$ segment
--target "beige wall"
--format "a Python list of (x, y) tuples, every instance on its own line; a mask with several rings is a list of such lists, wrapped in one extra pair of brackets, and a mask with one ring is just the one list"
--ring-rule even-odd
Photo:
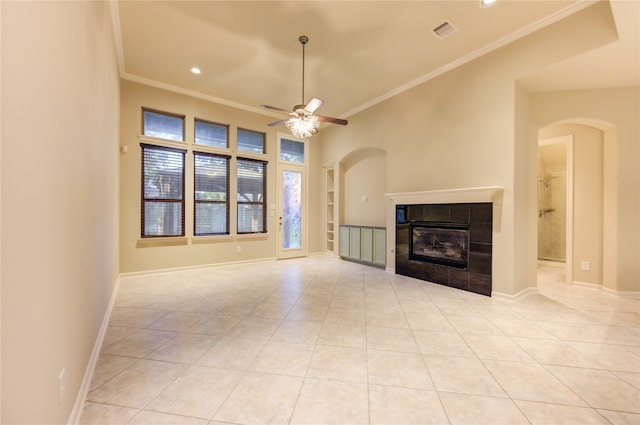
[[(190, 150), (186, 156), (186, 176), (193, 176), (193, 129), (194, 117), (229, 125), (229, 143), (231, 147), (229, 154), (235, 155), (237, 127), (266, 133), (266, 152), (268, 185), (267, 204), (276, 203), (276, 177), (277, 165), (276, 146), (278, 129), (266, 126), (276, 119), (180, 94), (129, 81), (123, 81), (121, 85), (121, 122), (120, 143), (127, 146), (127, 152), (120, 154), (120, 249), (121, 273), (126, 273), (272, 258), (276, 256), (275, 228), (277, 224), (275, 216), (268, 216), (268, 234), (216, 236), (193, 238), (193, 178), (185, 178), (185, 205), (186, 237), (171, 241), (146, 239), (140, 239), (140, 216), (141, 110), (145, 107), (185, 115), (186, 141), (183, 145)], [(232, 201), (230, 227), (234, 233), (236, 220)], [(318, 223), (322, 221), (313, 212), (310, 217)], [(235, 171), (232, 161), (231, 171), (233, 183)]]
[[(75, 403), (117, 279), (118, 269), (118, 167), (117, 158), (119, 82), (108, 4), (103, 2), (1, 2), (2, 60), (2, 154), (1, 173), (2, 219), (1, 223), (2, 349), (2, 423), (65, 424), (80, 405)], [(58, 402), (58, 375), (64, 367), (66, 392), (60, 406)]]
[(321, 160), (319, 139), (315, 135), (306, 146), (309, 153), (309, 161), (307, 173), (309, 185), (308, 208), (308, 252), (313, 253), (326, 252), (326, 229), (325, 225), (326, 213), (325, 175)]
[[(468, 66), (453, 71), (360, 113), (350, 119), (349, 126), (329, 128), (322, 134), (323, 161), (338, 160), (352, 152), (368, 147), (373, 147), (387, 152), (386, 193), (489, 186), (501, 186), (505, 188), (505, 200), (513, 197), (512, 167), (513, 159), (513, 121), (497, 119), (502, 116), (513, 116), (513, 84), (496, 81), (487, 82), (476, 77), (474, 66)], [(511, 292), (512, 256), (513, 248), (506, 234), (512, 233), (513, 211), (509, 206), (510, 211), (504, 214), (494, 234), (494, 249), (502, 254), (497, 256), (506, 267), (496, 268), (496, 284), (504, 292)], [(362, 217), (385, 213), (383, 209), (374, 213), (367, 204), (355, 202), (350, 216)], [(362, 194), (340, 194), (341, 199), (357, 198)], [(394, 256), (390, 245), (386, 257), (391, 260)], [(364, 181), (369, 175), (363, 174), (358, 178)]]
[[(608, 4), (600, 3), (538, 32), (383, 102), (350, 118), (349, 126), (328, 128), (321, 133), (323, 163), (338, 160), (359, 149), (373, 147), (387, 152), (387, 192), (404, 192), (490, 186), (499, 186), (505, 188), (494, 219), (493, 248), (493, 283), (495, 292), (513, 295), (536, 285), (536, 162), (530, 163), (530, 158), (536, 158), (537, 127), (531, 123), (531, 95), (516, 83), (518, 76), (531, 74), (535, 69), (614, 40), (616, 36)], [(394, 254), (388, 251), (387, 257), (392, 258)]]
[[(640, 291), (640, 206), (640, 171), (638, 167), (640, 160), (640, 88), (635, 87), (592, 90), (572, 91), (538, 94), (532, 96), (532, 124), (537, 128), (544, 128), (551, 124), (571, 122), (587, 124), (602, 131), (603, 139), (603, 203), (604, 207), (602, 219), (605, 227), (602, 235), (603, 257), (602, 284), (606, 288), (616, 291)], [(612, 265), (607, 270), (607, 264)], [(609, 232), (607, 226), (612, 227)]]

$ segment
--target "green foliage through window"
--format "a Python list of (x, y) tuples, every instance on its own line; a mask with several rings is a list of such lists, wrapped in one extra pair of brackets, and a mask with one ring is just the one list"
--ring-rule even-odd
[(237, 233), (261, 233), (266, 232), (266, 202), (267, 162), (263, 161), (243, 158), (237, 158), (237, 202), (238, 214), (237, 218), (238, 222)]
[(199, 152), (194, 152), (194, 200), (195, 206), (194, 211), (195, 235), (229, 234), (228, 224), (229, 218), (229, 165), (230, 157), (226, 156)]
[(184, 167), (185, 151), (181, 150), (142, 144), (142, 214), (141, 233), (142, 237), (157, 236), (184, 236)]

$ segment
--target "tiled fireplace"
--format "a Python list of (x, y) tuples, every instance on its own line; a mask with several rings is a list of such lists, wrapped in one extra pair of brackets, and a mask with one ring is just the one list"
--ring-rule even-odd
[[(492, 256), (494, 195), (502, 189), (495, 187), (485, 188), (461, 189), (449, 191), (418, 192), (386, 195), (393, 201), (394, 215), (393, 219), (395, 254), (395, 273), (404, 275), (472, 292), (490, 296), (492, 291)], [(388, 228), (392, 219), (388, 216)]]

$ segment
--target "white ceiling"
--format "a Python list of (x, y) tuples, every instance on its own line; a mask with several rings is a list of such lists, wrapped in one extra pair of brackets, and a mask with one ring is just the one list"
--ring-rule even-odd
[[(592, 0), (580, 1), (500, 0), (491, 8), (480, 8), (479, 0), (417, 1), (120, 1), (112, 2), (121, 72), (123, 78), (198, 96), (225, 104), (267, 114), (259, 105), (267, 104), (288, 109), (302, 101), (302, 47), (297, 38), (304, 34), (310, 39), (306, 47), (305, 102), (315, 96), (326, 101), (319, 114), (345, 118), (378, 102), (593, 4)], [(521, 83), (531, 92), (636, 85), (640, 85), (640, 2), (636, 0), (614, 0), (611, 5), (619, 36), (618, 41), (554, 65), (523, 78)], [(445, 39), (438, 39), (431, 30), (445, 21), (450, 22), (459, 29)], [(202, 74), (196, 76), (190, 72), (192, 66), (200, 67)]]

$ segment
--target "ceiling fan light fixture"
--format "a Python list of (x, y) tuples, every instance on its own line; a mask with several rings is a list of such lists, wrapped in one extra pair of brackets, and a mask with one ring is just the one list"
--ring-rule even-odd
[(303, 138), (308, 138), (315, 134), (318, 134), (320, 123), (317, 116), (306, 113), (299, 113), (298, 115), (289, 119), (284, 123), (294, 137)]
[(268, 126), (273, 126), (285, 124), (294, 137), (303, 138), (308, 138), (319, 132), (320, 123), (324, 122), (341, 125), (347, 125), (348, 121), (344, 119), (315, 115), (314, 112), (325, 102), (318, 98), (312, 98), (308, 103), (304, 104), (305, 58), (305, 44), (309, 41), (308, 37), (303, 35), (298, 39), (302, 46), (302, 100), (301, 104), (295, 105), (292, 111), (277, 107), (263, 104), (261, 107), (277, 111), (292, 116), (292, 118), (284, 119), (268, 124)]

